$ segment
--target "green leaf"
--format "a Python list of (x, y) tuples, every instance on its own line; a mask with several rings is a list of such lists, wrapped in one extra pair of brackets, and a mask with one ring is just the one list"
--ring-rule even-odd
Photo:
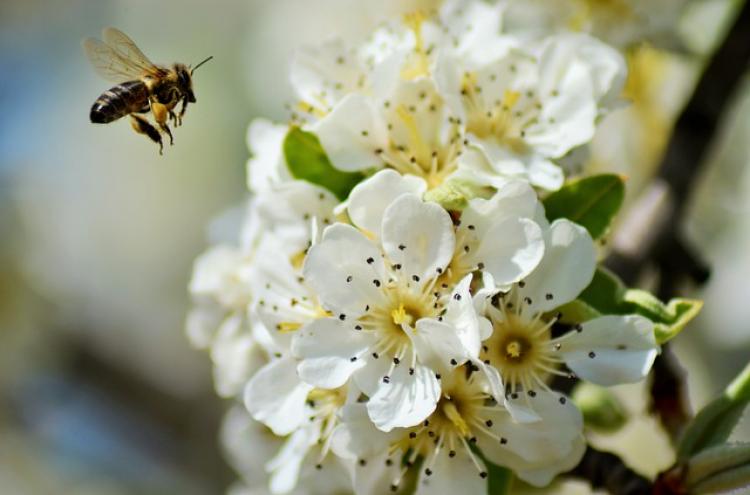
[(695, 485), (711, 477), (726, 471), (746, 466), (750, 463), (750, 443), (729, 443), (714, 446), (706, 449), (691, 457), (688, 462), (685, 483), (688, 487)]
[(509, 469), (501, 467), (489, 462), (485, 458), (485, 462), (488, 474), (488, 480), (487, 495), (503, 495), (510, 493), (510, 489), (513, 478), (513, 473)]
[(688, 425), (678, 447), (678, 458), (686, 460), (697, 453), (726, 441), (741, 417), (750, 399), (750, 363), (745, 368), (729, 385), (725, 390), (723, 394), (703, 408)]
[[(648, 318), (654, 322), (657, 343), (662, 344), (674, 338), (701, 310), (703, 303), (699, 300), (680, 298), (674, 298), (666, 304), (650, 293), (639, 289), (629, 289), (620, 281), (618, 277), (606, 269), (599, 267), (596, 272), (589, 286), (582, 292), (577, 301), (586, 305), (569, 309), (572, 315), (576, 313), (586, 318), (571, 323), (582, 322), (597, 316), (597, 312), (601, 314), (639, 314)], [(564, 322), (569, 323), (565, 310), (570, 304), (562, 308)], [(581, 308), (585, 308), (589, 313), (584, 313)]]
[(345, 172), (335, 168), (331, 163), (316, 136), (297, 127), (291, 127), (284, 140), (283, 147), (284, 154), (288, 169), (294, 178), (304, 180), (323, 187), (329, 190), (340, 200), (345, 200), (353, 187), (364, 179), (364, 174), (357, 172)]
[(567, 183), (560, 189), (552, 193), (543, 200), (547, 217), (551, 221), (560, 218), (566, 218), (585, 227), (594, 239), (601, 237), (607, 230), (622, 204), (625, 192), (624, 181), (620, 176), (613, 174), (601, 174), (574, 180)]

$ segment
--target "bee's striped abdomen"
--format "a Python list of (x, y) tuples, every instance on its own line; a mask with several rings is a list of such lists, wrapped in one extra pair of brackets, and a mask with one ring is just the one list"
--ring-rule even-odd
[(109, 123), (131, 113), (137, 112), (141, 110), (147, 102), (149, 95), (147, 86), (140, 80), (125, 82), (113, 87), (100, 95), (93, 105), (90, 112), (90, 119), (92, 123)]

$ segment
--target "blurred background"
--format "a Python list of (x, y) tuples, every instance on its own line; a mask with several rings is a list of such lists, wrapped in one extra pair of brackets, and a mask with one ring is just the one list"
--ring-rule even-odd
[[(293, 48), (337, 34), (354, 42), (384, 18), (435, 2), (414, 0), (315, 0), (277, 0), (165, 1), (3, 0), (0, 4), (0, 494), (80, 493), (84, 494), (221, 493), (235, 476), (223, 461), (217, 439), (220, 418), (227, 406), (214, 395), (208, 356), (190, 348), (184, 334), (184, 318), (190, 303), (186, 288), (194, 258), (210, 244), (211, 220), (245, 198), (246, 127), (256, 116), (285, 121), (284, 103), (292, 97), (286, 73)], [(750, 354), (750, 304), (746, 304), (750, 264), (750, 93), (746, 83), (731, 104), (691, 205), (686, 232), (713, 269), (712, 279), (699, 290), (685, 289), (685, 294), (707, 299), (702, 316), (675, 341), (675, 352), (688, 372), (690, 398), (695, 408), (704, 404), (745, 365)], [(592, 167), (620, 171), (629, 177), (630, 195), (635, 199), (658, 164), (672, 122), (688, 98), (705, 59), (720, 38), (738, 3), (732, 0), (694, 0), (674, 24), (678, 44), (666, 51), (646, 46), (636, 58), (642, 78), (629, 81), (633, 107), (606, 119), (592, 155)], [(155, 144), (132, 132), (126, 120), (101, 127), (88, 123), (89, 107), (110, 84), (98, 78), (83, 55), (79, 42), (111, 24), (127, 32), (153, 61), (195, 63), (211, 54), (216, 58), (195, 74), (196, 105), (190, 106), (183, 126), (175, 131), (175, 145), (159, 156)], [(620, 451), (634, 467), (650, 475), (669, 465), (671, 457), (666, 438), (645, 452), (638, 451), (638, 441), (655, 430), (638, 399), (629, 400), (635, 416), (643, 419), (616, 436), (596, 439), (602, 446)], [(637, 399), (643, 387), (624, 387), (619, 393)]]

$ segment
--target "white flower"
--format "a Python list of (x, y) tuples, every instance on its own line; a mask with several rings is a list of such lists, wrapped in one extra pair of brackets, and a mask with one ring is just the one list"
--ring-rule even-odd
[(511, 0), (506, 2), (505, 17), (505, 30), (526, 36), (551, 33), (557, 31), (580, 31), (590, 33), (609, 44), (623, 48), (645, 41), (672, 48), (680, 45), (678, 32), (679, 20), (689, 0), (624, 0), (608, 1), (586, 0), (559, 0), (552, 2), (545, 0)]
[(622, 87), (625, 73), (625, 62), (616, 51), (586, 36), (560, 35), (547, 38), (534, 45), (514, 49), (501, 58), (476, 70), (463, 72), (457, 87), (443, 88), (447, 94), (455, 94), (450, 100), (458, 117), (463, 121), (468, 140), (484, 152), (487, 162), (465, 176), (499, 188), (508, 176), (528, 179), (533, 185), (550, 190), (560, 188), (564, 174), (555, 162), (577, 147), (588, 143), (593, 137), (597, 118), (612, 104)]
[[(502, 400), (519, 421), (538, 421), (533, 398), (539, 391), (549, 391), (548, 381), (553, 375), (570, 376), (564, 367), (580, 378), (602, 385), (610, 385), (635, 382), (645, 378), (658, 352), (651, 321), (638, 315), (617, 316), (607, 315), (590, 320), (558, 336), (555, 326), (558, 320), (557, 308), (575, 299), (591, 281), (596, 265), (594, 245), (586, 229), (562, 218), (553, 222), (545, 236), (547, 246), (543, 259), (531, 275), (514, 285), (508, 293), (498, 294), (496, 290), (480, 290), (475, 297), (476, 305), (492, 323), (493, 329), (489, 338), (484, 341), (480, 356), (482, 368), (489, 376), (495, 398)], [(497, 306), (491, 302), (496, 293), (500, 297)]]
[(288, 130), (288, 126), (275, 124), (265, 119), (258, 118), (252, 121), (248, 128), (247, 135), (247, 145), (251, 155), (247, 163), (247, 185), (250, 190), (257, 193), (266, 190), (270, 187), (284, 181), (291, 180), (291, 176), (287, 168), (283, 152), (283, 142)]
[(243, 487), (246, 493), (259, 494), (325, 495), (347, 491), (351, 484), (347, 467), (332, 455), (320, 460), (315, 438), (319, 437), (314, 420), (285, 439), (275, 436), (263, 424), (252, 419), (243, 407), (235, 406), (226, 414), (221, 431), (221, 442), (229, 461), (246, 483)]
[(397, 491), (410, 470), (420, 466), (417, 494), (485, 493), (487, 472), (483, 460), (472, 450), (477, 447), (489, 461), (512, 469), (523, 479), (538, 486), (547, 485), (557, 473), (570, 469), (579, 461), (585, 447), (582, 435), (582, 420), (580, 412), (563, 397), (551, 394), (539, 394), (534, 400), (543, 420), (536, 423), (516, 423), (505, 409), (492, 399), (480, 374), (472, 372), (470, 366), (453, 369), (442, 376), (442, 391), (436, 408), (420, 425), (410, 428), (401, 428), (385, 433), (375, 428), (369, 420), (364, 404), (345, 405), (341, 424), (333, 434), (332, 447), (343, 458), (357, 460), (353, 476), (355, 493), (366, 495)]
[[(390, 170), (384, 170), (357, 186), (352, 192), (348, 207), (358, 228), (338, 223), (324, 230), (321, 242), (311, 247), (304, 268), (304, 280), (315, 292), (322, 307), (333, 313), (332, 317), (317, 319), (294, 335), (293, 353), (302, 359), (297, 371), (304, 381), (322, 388), (334, 388), (346, 383), (352, 375), (369, 399), (367, 406), (372, 421), (383, 430), (417, 424), (432, 412), (439, 398), (439, 370), (477, 358), (479, 340), (488, 327), (474, 312), (469, 291), (473, 270), (487, 270), (505, 284), (519, 280), (532, 270), (541, 257), (543, 245), (539, 225), (515, 212), (484, 218), (477, 212), (476, 223), (455, 228), (448, 213), (436, 204), (423, 202), (414, 193), (425, 189), (425, 184), (415, 177), (402, 177)], [(526, 200), (533, 215), (537, 201), (532, 190), (527, 188)], [(501, 242), (496, 242), (501, 233), (508, 237)], [(396, 197), (384, 208), (387, 199)]]
[(415, 175), (424, 178), (430, 188), (438, 186), (458, 168), (461, 161), (472, 157), (461, 157), (464, 148), (462, 127), (450, 114), (443, 98), (438, 92), (433, 81), (428, 78), (420, 78), (412, 81), (400, 81), (393, 92), (384, 98), (374, 98), (359, 94), (349, 94), (335, 107), (331, 113), (317, 123), (313, 128), (333, 165), (342, 170), (352, 171), (386, 166), (405, 174)]

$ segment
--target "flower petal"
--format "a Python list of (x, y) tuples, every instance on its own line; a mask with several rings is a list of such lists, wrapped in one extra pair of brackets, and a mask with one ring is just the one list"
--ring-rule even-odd
[(255, 371), (257, 371), (266, 360), (266, 356), (255, 342), (248, 328), (244, 325), (245, 321), (240, 315), (227, 318), (218, 330), (211, 348), (211, 357), (213, 364), (214, 385), (217, 393), (220, 397), (232, 397), (239, 393)]
[(252, 120), (247, 133), (247, 144), (252, 156), (247, 163), (247, 178), (248, 188), (254, 192), (264, 191), (274, 184), (291, 178), (284, 160), (282, 144), (288, 131), (288, 126), (275, 124), (265, 119), (259, 119)]
[(370, 418), (377, 428), (383, 431), (388, 432), (397, 427), (408, 427), (416, 425), (428, 417), (434, 411), (440, 396), (440, 385), (432, 370), (418, 363), (414, 370), (414, 374), (410, 374), (406, 366), (396, 366), (387, 383), (381, 381), (379, 388), (366, 404)]
[(264, 423), (278, 435), (286, 435), (294, 431), (307, 420), (307, 413), (304, 406), (308, 393), (313, 387), (300, 381), (296, 373), (296, 361), (289, 357), (273, 360), (256, 373), (246, 386), (244, 394), (244, 403), (253, 418)]
[(324, 232), (322, 241), (310, 249), (303, 270), (305, 280), (317, 293), (324, 307), (335, 312), (337, 317), (356, 318), (365, 312), (368, 305), (373, 305), (382, 299), (382, 294), (373, 282), (375, 280), (384, 281), (385, 273), (381, 252), (362, 233), (350, 226), (342, 224), (336, 224), (327, 228)]
[(370, 335), (353, 329), (353, 323), (343, 322), (337, 318), (322, 318), (314, 321), (302, 328), (294, 337), (292, 344), (292, 352), (294, 356), (302, 359), (297, 368), (300, 379), (314, 386), (327, 389), (337, 388), (345, 384), (351, 375), (366, 364), (366, 360), (360, 359), (374, 342)]
[(452, 359), (462, 363), (470, 359), (477, 359), (481, 344), (479, 329), (479, 319), (475, 311), (469, 290), (472, 278), (470, 273), (459, 283), (451, 297), (441, 321), (433, 318), (423, 318), (416, 322), (416, 334), (406, 333), (411, 336), (420, 362), (427, 364), (433, 369), (442, 369), (448, 367)]
[(426, 190), (426, 183), (419, 177), (408, 175), (403, 176), (391, 169), (385, 169), (378, 172), (366, 180), (358, 184), (352, 189), (348, 201), (348, 212), (352, 221), (356, 226), (373, 234), (375, 238), (380, 238), (384, 212), (389, 205), (399, 196), (407, 193), (411, 193), (421, 197)]
[[(423, 468), (416, 493), (416, 495), (453, 495), (462, 493), (471, 494), (482, 494), (487, 493), (487, 479), (480, 477), (480, 472), (474, 464), (464, 448), (456, 448), (456, 454), (451, 458), (448, 453), (449, 449), (444, 446), (434, 459), (428, 457), (425, 462), (429, 464), (431, 474), (427, 476)], [(476, 457), (482, 471), (485, 471), (482, 460)]]
[(580, 377), (594, 383), (606, 386), (640, 381), (646, 377), (658, 352), (651, 321), (639, 315), (628, 315), (624, 316), (608, 315), (585, 322), (581, 327), (581, 331), (565, 337), (561, 342), (561, 353), (568, 367)]
[(397, 431), (386, 433), (376, 428), (369, 418), (366, 405), (362, 403), (354, 403), (343, 406), (341, 413), (341, 421), (332, 434), (331, 447), (335, 454), (343, 458), (355, 460), (371, 458), (388, 451), (390, 443), (400, 435)]
[(593, 241), (586, 229), (566, 219), (559, 219), (553, 222), (545, 237), (546, 245), (544, 256), (535, 270), (524, 280), (525, 284), (523, 288), (518, 288), (522, 296), (532, 299), (530, 305), (535, 311), (546, 312), (573, 300), (587, 287), (593, 277), (596, 265), (596, 254)]
[(452, 258), (455, 245), (453, 226), (450, 216), (442, 207), (434, 203), (425, 203), (414, 195), (402, 195), (385, 210), (382, 229), (382, 241), (383, 247), (390, 261), (403, 265), (401, 272), (412, 278), (420, 285), (436, 277), (440, 271), (444, 270)]
[(381, 162), (375, 150), (384, 148), (387, 143), (387, 131), (378, 111), (374, 107), (374, 103), (361, 94), (349, 94), (338, 103), (332, 112), (318, 122), (313, 129), (332, 164), (338, 169), (346, 171), (355, 171), (375, 167)]
[[(499, 408), (486, 411), (487, 419), (491, 421), (490, 434), (485, 432), (479, 433), (477, 445), (488, 459), (497, 464), (511, 468), (515, 471), (535, 469), (554, 466), (558, 468), (561, 463), (566, 462), (582, 436), (583, 421), (581, 413), (571, 401), (557, 394), (541, 391), (531, 399), (534, 409), (540, 417), (540, 421), (520, 423), (514, 421), (508, 413)], [(561, 473), (565, 468), (556, 470)]]
[(319, 429), (309, 427), (297, 429), (287, 440), (276, 456), (269, 461), (266, 465), (266, 470), (271, 473), (270, 486), (270, 491), (275, 494), (283, 494), (291, 492), (296, 486), (299, 478), (302, 465), (305, 457), (311, 448), (316, 444), (319, 437)]
[(484, 269), (492, 275), (498, 285), (505, 285), (516, 282), (524, 278), (535, 269), (544, 255), (545, 247), (541, 228), (532, 220), (525, 218), (510, 218), (492, 225), (480, 239), (480, 243), (473, 256), (484, 265)]

